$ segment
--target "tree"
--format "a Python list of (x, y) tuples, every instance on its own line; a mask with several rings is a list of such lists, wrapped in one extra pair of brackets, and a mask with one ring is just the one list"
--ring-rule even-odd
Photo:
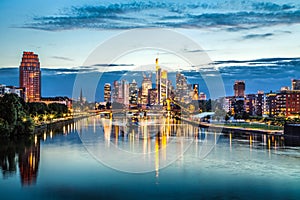
[(24, 101), (15, 94), (6, 94), (1, 98), (0, 99), (0, 132), (2, 136), (10, 136), (19, 135), (30, 134), (33, 130), (33, 124), (29, 117), (28, 113), (24, 108)]
[(44, 114), (49, 111), (47, 105), (45, 103), (37, 102), (30, 102), (32, 103), (27, 103), (27, 109), (29, 113), (30, 114), (34, 115), (39, 114)]
[(226, 115), (226, 111), (223, 109), (216, 109), (214, 116), (219, 122), (220, 119), (224, 119)]
[(68, 113), (68, 107), (64, 104), (56, 103), (52, 103), (48, 105), (49, 112), (50, 112), (54, 113), (53, 112), (59, 115), (62, 115), (64, 113)]

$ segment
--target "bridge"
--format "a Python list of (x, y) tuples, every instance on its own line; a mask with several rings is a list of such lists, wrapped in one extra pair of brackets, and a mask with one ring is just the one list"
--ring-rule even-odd
[(201, 119), (205, 118), (209, 116), (210, 117), (214, 116), (215, 112), (204, 112), (200, 113), (196, 115), (192, 116), (192, 118), (197, 119)]

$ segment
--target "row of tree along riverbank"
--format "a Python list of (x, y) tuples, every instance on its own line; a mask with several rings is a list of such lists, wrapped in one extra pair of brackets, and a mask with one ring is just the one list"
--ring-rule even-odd
[(15, 94), (6, 94), (0, 98), (0, 137), (8, 137), (25, 136), (33, 134), (36, 124), (42, 124), (49, 119), (53, 120), (68, 114), (68, 110), (67, 106), (62, 104), (56, 103), (48, 104), (37, 102), (31, 103), (27, 103), (21, 98), (20, 98)]

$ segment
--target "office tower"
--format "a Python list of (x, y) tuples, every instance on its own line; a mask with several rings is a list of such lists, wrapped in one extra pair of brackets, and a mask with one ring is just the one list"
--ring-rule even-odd
[(157, 89), (149, 89), (148, 92), (148, 104), (151, 105), (156, 105), (157, 103)]
[(189, 91), (188, 89), (189, 87), (187, 83), (186, 77), (180, 73), (177, 73), (176, 76), (176, 91), (175, 89), (176, 93), (175, 100), (178, 101), (184, 102), (188, 100), (189, 98)]
[(129, 103), (129, 85), (127, 81), (125, 80), (120, 81), (122, 82), (122, 91), (123, 97), (122, 95), (123, 100), (123, 104), (128, 105)]
[(161, 101), (161, 69), (158, 63), (158, 58), (156, 58), (156, 81), (157, 97), (157, 102), (160, 103)]
[(245, 81), (235, 81), (235, 83), (233, 87), (234, 89), (234, 96), (237, 97), (243, 98), (245, 95)]
[(292, 90), (300, 90), (300, 80), (298, 79), (299, 80), (293, 79), (292, 82)]
[(193, 91), (192, 100), (198, 100), (199, 98), (199, 84), (193, 84)]
[(160, 88), (160, 93), (159, 91), (160, 97), (160, 102), (157, 102), (161, 105), (163, 105), (163, 103), (168, 97), (168, 75), (166, 70), (162, 70), (161, 73)]
[(168, 80), (168, 85), (167, 89), (168, 87), (167, 91), (168, 91), (167, 95), (169, 99), (174, 99), (175, 97), (175, 90), (172, 84), (172, 81), (170, 80)]
[(153, 88), (152, 87), (151, 74), (148, 78), (144, 73), (143, 78), (144, 76), (142, 83), (142, 89), (141, 100), (141, 104), (146, 105), (148, 102), (148, 90)]
[(111, 85), (108, 83), (106, 83), (104, 87), (104, 102), (111, 102)]
[(23, 52), (23, 55), (21, 63), (19, 69), (19, 78), (20, 86), (21, 88), (25, 88), (25, 100), (29, 102), (40, 101), (41, 95), (41, 77), (40, 64), (39, 60), (38, 55), (33, 53), (34, 52)]
[(138, 88), (137, 84), (135, 80), (133, 80), (132, 83), (129, 83), (129, 101), (130, 105), (137, 105), (138, 103)]
[(122, 80), (120, 81), (114, 81), (114, 86), (113, 97), (113, 101), (118, 103), (128, 105), (129, 103), (129, 85), (127, 81), (126, 80)]
[(119, 96), (119, 82), (118, 81), (114, 81), (113, 86), (114, 86), (113, 88), (113, 92), (112, 99), (113, 97), (113, 102), (118, 102)]

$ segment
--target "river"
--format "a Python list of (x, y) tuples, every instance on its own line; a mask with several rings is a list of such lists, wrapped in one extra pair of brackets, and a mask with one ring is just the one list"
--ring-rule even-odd
[(1, 140), (0, 157), (2, 177), (0, 181), (0, 199), (141, 199), (267, 199), (300, 199), (300, 148), (298, 144), (291, 143), (281, 136), (245, 134), (224, 134), (211, 132), (177, 120), (158, 116), (151, 119), (141, 119), (137, 122), (132, 123), (125, 119), (105, 119), (97, 116), (80, 120), (72, 124), (43, 132), (31, 139), (12, 141)]

